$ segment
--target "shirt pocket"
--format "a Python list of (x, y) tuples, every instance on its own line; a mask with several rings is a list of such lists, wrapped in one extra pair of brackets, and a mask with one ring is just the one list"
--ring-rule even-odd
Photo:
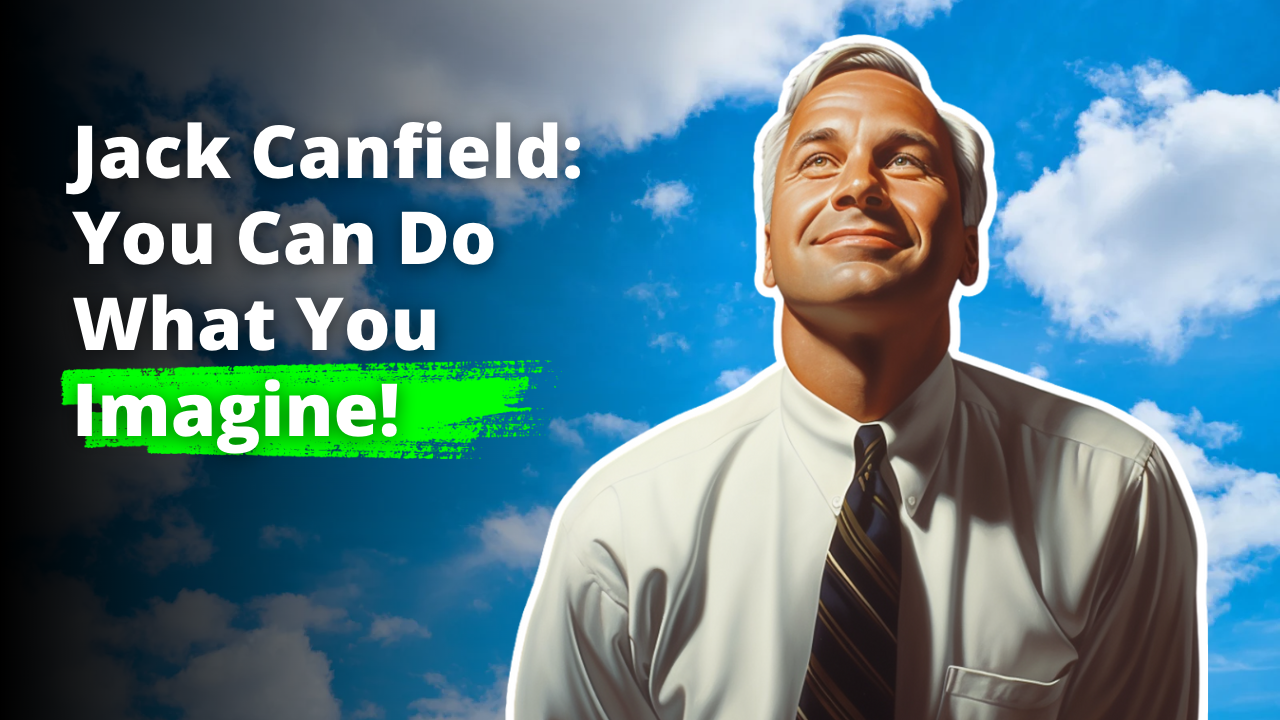
[(1006, 676), (952, 665), (947, 668), (938, 720), (1052, 720), (1057, 717), (1068, 675), (1046, 683), (1027, 679)]

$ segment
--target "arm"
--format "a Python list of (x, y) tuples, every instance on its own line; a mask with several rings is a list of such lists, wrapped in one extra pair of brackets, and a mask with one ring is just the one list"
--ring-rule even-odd
[(1102, 556), (1093, 617), (1077, 641), (1080, 656), (1073, 668), (1059, 718), (1137, 720), (1146, 718), (1191, 719), (1198, 717), (1201, 688), (1200, 614), (1197, 597), (1198, 544), (1191, 513), (1172, 470), (1160, 450), (1154, 447), (1120, 505)]
[(621, 548), (621, 519), (615, 494), (607, 489), (571, 520), (552, 528), (551, 548), (529, 601), (521, 648), (514, 662), (508, 717), (517, 720), (572, 720), (592, 718), (615, 720), (654, 720), (645, 685), (637, 679), (628, 625), (627, 590)]

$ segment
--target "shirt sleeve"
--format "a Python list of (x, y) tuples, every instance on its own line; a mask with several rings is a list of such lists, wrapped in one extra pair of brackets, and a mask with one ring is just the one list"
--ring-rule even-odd
[(644, 683), (638, 679), (630, 636), (624, 557), (621, 550), (621, 520), (616, 493), (607, 489), (569, 522), (556, 530), (540, 586), (531, 600), (522, 648), (513, 668), (513, 717), (517, 720), (572, 720), (592, 718), (615, 720), (655, 720)]
[(1095, 595), (1097, 600), (1092, 618), (1077, 642), (1080, 657), (1073, 667), (1059, 718), (1079, 719), (1138, 720), (1149, 718), (1189, 719), (1198, 717), (1201, 652), (1197, 587), (1198, 547), (1191, 511), (1170, 465), (1158, 448), (1153, 447), (1135, 482), (1131, 483), (1118, 511), (1104, 548)]

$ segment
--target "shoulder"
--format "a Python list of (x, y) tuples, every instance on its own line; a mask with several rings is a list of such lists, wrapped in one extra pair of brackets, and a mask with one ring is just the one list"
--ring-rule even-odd
[(968, 423), (968, 442), (993, 448), (996, 455), (986, 457), (1001, 463), (1013, 497), (1023, 498), (1042, 546), (1075, 558), (1097, 556), (1106, 537), (1121, 538), (1159, 526), (1180, 527), (1186, 542), (1196, 545), (1197, 513), (1193, 493), (1168, 444), (1142, 422), (1105, 403), (966, 356), (956, 357), (957, 417)]
[[(717, 468), (742, 441), (779, 409), (781, 366), (774, 364), (741, 387), (713, 401), (675, 417), (634, 438), (593, 465), (568, 492), (554, 513), (539, 571), (553, 586), (572, 587), (594, 586), (620, 606), (629, 607), (628, 578), (638, 561), (630, 550), (638, 550), (652, 562), (659, 545), (676, 547), (686, 538), (675, 526), (675, 517), (698, 506), (697, 500), (715, 481)], [(679, 566), (678, 559), (665, 564)], [(628, 536), (638, 544), (628, 545)]]
[(971, 412), (986, 415), (1002, 437), (1034, 435), (1066, 446), (1111, 454), (1144, 465), (1158, 448), (1154, 433), (1126, 413), (1103, 402), (963, 354), (955, 354), (953, 358), (955, 362), (958, 402)]
[(956, 357), (957, 413), (969, 444), (993, 450), (972, 467), (983, 475), (999, 464), (1008, 492), (1007, 504), (1013, 524), (1033, 534), (1040, 554), (1040, 589), (1057, 622), (1073, 637), (1082, 632), (1095, 609), (1132, 570), (1135, 553), (1154, 546), (1183, 572), (1190, 568), (1192, 583), (1203, 536), (1192, 492), (1167, 443), (1140, 421), (1102, 402), (966, 356)]
[[(594, 464), (568, 492), (557, 510), (556, 522), (559, 527), (594, 526), (598, 524), (596, 516), (613, 514), (616, 501), (607, 499), (620, 484), (642, 482), (656, 470), (674, 465), (695, 467), (703, 458), (748, 433), (778, 409), (782, 366), (775, 363), (744, 385), (706, 404), (672, 418), (624, 444)], [(692, 497), (698, 493), (697, 473), (691, 473), (678, 489)]]

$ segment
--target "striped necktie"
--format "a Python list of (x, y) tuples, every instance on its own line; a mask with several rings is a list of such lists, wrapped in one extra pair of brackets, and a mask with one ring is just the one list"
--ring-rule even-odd
[(856, 474), (846, 494), (826, 558), (811, 653), (797, 713), (799, 720), (890, 720), (894, 718), (901, 546), (901, 528), (896, 503), (879, 470), (885, 455), (886, 440), (879, 424), (861, 426), (854, 441)]

